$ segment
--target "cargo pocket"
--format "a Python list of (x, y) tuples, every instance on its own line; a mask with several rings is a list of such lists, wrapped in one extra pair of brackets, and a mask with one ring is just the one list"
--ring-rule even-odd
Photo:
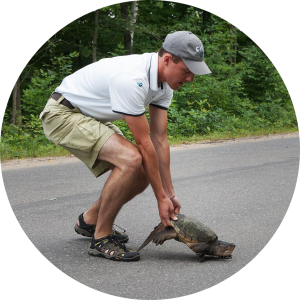
[(76, 124), (75, 127), (57, 144), (59, 145), (66, 148), (79, 150), (86, 152), (90, 152), (90, 151), (94, 146), (97, 141), (97, 140), (89, 129), (89, 126), (85, 127), (83, 126), (85, 125), (80, 125)]
[(107, 122), (102, 124), (106, 126), (109, 128), (119, 135), (122, 136), (124, 136), (122, 132), (116, 125), (111, 122)]

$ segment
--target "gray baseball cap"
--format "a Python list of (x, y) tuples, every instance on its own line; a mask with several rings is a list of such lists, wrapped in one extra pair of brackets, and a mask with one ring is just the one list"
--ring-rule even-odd
[(163, 48), (168, 52), (182, 59), (185, 64), (189, 70), (193, 73), (197, 75), (203, 75), (211, 73), (210, 69), (208, 67), (204, 61), (204, 48), (202, 43), (200, 39), (195, 35), (191, 32), (187, 31), (178, 31), (167, 35), (163, 44)]

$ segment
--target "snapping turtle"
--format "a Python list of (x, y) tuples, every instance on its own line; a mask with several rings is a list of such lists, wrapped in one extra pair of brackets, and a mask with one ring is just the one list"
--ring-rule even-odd
[(218, 240), (218, 238), (214, 231), (207, 227), (205, 225), (198, 221), (188, 217), (182, 214), (174, 214), (178, 218), (177, 222), (171, 219), (170, 220), (172, 227), (164, 227), (161, 222), (158, 226), (157, 225), (154, 229), (138, 250), (139, 251), (147, 245), (151, 240), (157, 245), (162, 245), (166, 240), (173, 239), (184, 243), (193, 251), (194, 251), (199, 258), (200, 262), (204, 261), (204, 256), (207, 255), (212, 256), (216, 256), (222, 258), (232, 258), (231, 254), (235, 248), (235, 244), (222, 241)]

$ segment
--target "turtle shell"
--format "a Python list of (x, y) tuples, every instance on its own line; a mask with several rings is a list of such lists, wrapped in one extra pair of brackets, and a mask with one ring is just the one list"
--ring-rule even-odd
[(213, 242), (218, 239), (218, 238), (215, 232), (205, 225), (199, 221), (196, 220), (185, 216), (186, 215), (179, 214), (175, 214), (178, 219), (177, 221), (171, 220), (173, 219), (170, 220), (173, 227), (178, 234), (179, 235), (179, 239), (186, 243), (187, 242), (192, 243), (209, 242), (207, 243)]

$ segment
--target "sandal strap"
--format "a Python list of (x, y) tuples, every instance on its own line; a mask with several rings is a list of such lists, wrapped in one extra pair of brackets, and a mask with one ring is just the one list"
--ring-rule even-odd
[(93, 235), (88, 252), (90, 255), (95, 256), (102, 257), (113, 260), (126, 261), (136, 261), (140, 259), (140, 255), (139, 252), (133, 250), (126, 247), (124, 243), (120, 242), (114, 234), (110, 234), (98, 240), (96, 240)]
[[(116, 224), (112, 224), (115, 226), (124, 231), (122, 232), (124, 233), (127, 231), (118, 225)], [(118, 234), (122, 234), (119, 232), (113, 227), (113, 229), (112, 227), (113, 231), (117, 233)]]
[[(87, 224), (84, 219), (83, 215), (85, 214), (83, 213), (81, 213), (78, 217), (78, 224), (76, 223), (75, 227), (75, 231), (79, 234), (80, 234), (84, 236), (91, 237), (94, 235), (95, 231), (96, 225)], [(121, 241), (125, 243), (128, 242), (128, 238), (129, 239), (127, 234), (125, 234), (126, 230), (115, 224), (112, 224), (115, 226), (123, 230), (123, 232), (121, 232), (117, 231), (113, 226), (112, 230), (112, 234), (116, 236), (116, 240), (117, 240)]]
[(116, 252), (121, 252), (117, 250), (123, 250), (123, 252), (128, 252), (130, 251), (126, 248), (125, 244), (116, 239), (116, 236), (112, 234), (109, 235), (100, 239), (96, 240), (93, 237), (94, 246), (97, 247), (98, 247), (99, 251), (104, 252), (105, 252), (107, 249), (109, 253), (113, 251)]

